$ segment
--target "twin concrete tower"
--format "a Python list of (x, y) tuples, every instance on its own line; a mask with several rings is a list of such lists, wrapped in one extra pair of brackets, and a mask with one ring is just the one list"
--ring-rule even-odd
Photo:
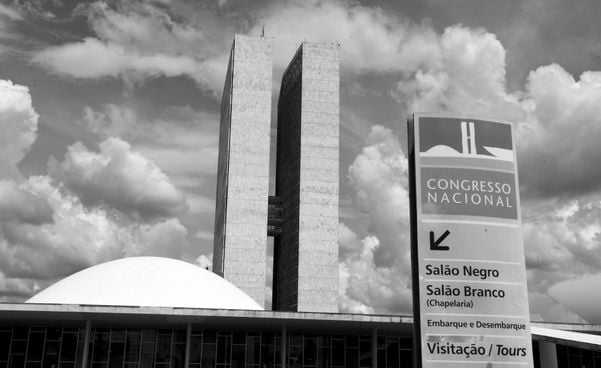
[(222, 99), (221, 110), (217, 188), (214, 237), (213, 271), (239, 287), (264, 307), (268, 236), (274, 237), (273, 283), (272, 310), (337, 312), (338, 272), (339, 134), (339, 46), (334, 44), (302, 43), (283, 75), (277, 109), (277, 142), (275, 184), (275, 195), (269, 195), (272, 79), (272, 39), (236, 35), (232, 46)]

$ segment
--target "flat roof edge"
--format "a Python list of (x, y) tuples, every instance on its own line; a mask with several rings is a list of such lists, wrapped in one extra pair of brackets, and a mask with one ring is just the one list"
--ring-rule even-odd
[(295, 312), (252, 310), (214, 309), (183, 308), (175, 307), (133, 306), (82, 305), (68, 304), (42, 304), (26, 303), (20, 304), (0, 303), (0, 315), (14, 313), (40, 313), (44, 314), (51, 313), (101, 314), (150, 315), (158, 316), (207, 317), (258, 318), (289, 320), (317, 320), (377, 323), (412, 323), (414, 319), (410, 316), (396, 315), (383, 315), (336, 313), (306, 312)]
[(540, 327), (536, 326), (532, 326), (531, 331), (533, 339), (541, 341), (546, 341), (558, 344), (590, 350), (601, 351), (601, 336), (595, 334), (562, 330), (558, 329)]

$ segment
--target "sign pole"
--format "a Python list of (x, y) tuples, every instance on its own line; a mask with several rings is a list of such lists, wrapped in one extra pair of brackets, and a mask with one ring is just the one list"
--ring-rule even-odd
[(421, 368), (421, 335), (420, 312), (419, 283), (419, 268), (413, 265), (418, 265), (417, 222), (416, 188), (415, 175), (415, 155), (414, 132), (414, 123), (412, 116), (407, 122), (408, 139), (409, 173), (409, 188), (410, 210), (410, 230), (412, 278), (413, 326), (413, 368)]

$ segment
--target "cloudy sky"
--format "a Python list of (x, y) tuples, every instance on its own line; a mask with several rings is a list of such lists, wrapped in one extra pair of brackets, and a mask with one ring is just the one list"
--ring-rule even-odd
[(514, 121), (517, 133), (525, 246), (532, 319), (570, 322), (578, 319), (548, 297), (545, 290), (558, 281), (601, 272), (601, 2), (597, 0), (375, 0), (355, 1), (333, 0), (278, 1), (268, 0), (108, 0), (85, 2), (70, 0), (0, 0), (0, 301), (21, 301), (60, 278), (91, 265), (126, 256), (161, 255), (207, 266), (211, 260), (220, 99), (229, 49), (234, 33), (274, 36), (274, 95), (284, 67), (301, 40), (341, 42), (341, 127), (340, 310), (367, 313), (410, 313), (409, 233), (405, 120), (414, 111), (465, 113)]

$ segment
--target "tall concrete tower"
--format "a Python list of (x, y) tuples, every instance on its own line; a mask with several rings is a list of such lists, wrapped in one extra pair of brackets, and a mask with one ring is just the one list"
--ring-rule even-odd
[(337, 312), (338, 264), (339, 128), (339, 46), (335, 44), (302, 43), (283, 76), (278, 106), (276, 169), (276, 194), (269, 197), (269, 141), (271, 98), (271, 41), (267, 39), (236, 36), (232, 48), (222, 100), (213, 262), (213, 270), (246, 292), (260, 304), (265, 306), (266, 246), (267, 236), (274, 236), (273, 310)]
[(276, 178), (276, 202), (281, 203), (281, 232), (275, 235), (274, 248), (273, 310), (337, 312), (338, 270), (338, 242), (339, 162), (339, 46), (335, 44), (321, 44), (304, 42), (300, 47), (283, 75), (278, 104)]
[(269, 185), (270, 130), (272, 83), (272, 39), (258, 38), (236, 35), (233, 42), (222, 98), (221, 111), (213, 257), (213, 271), (236, 285), (261, 305), (265, 306), (266, 257), (267, 243), (267, 220)]

